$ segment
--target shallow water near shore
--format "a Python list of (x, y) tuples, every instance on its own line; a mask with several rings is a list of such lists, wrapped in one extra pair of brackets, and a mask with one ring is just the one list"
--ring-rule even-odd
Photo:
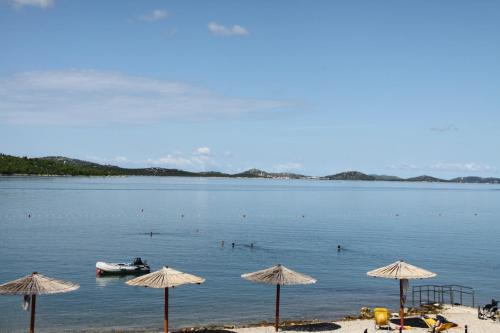
[[(139, 177), (103, 178), (67, 177), (0, 177), (0, 284), (36, 271), (48, 276), (79, 283), (81, 287), (77, 292), (39, 297), (37, 304), (37, 327), (42, 331), (126, 328), (162, 328), (163, 291), (126, 286), (126, 278), (95, 278), (95, 261), (127, 262), (137, 255), (148, 261), (154, 271), (164, 265), (207, 278), (205, 284), (179, 287), (171, 291), (171, 329), (194, 325), (248, 323), (273, 319), (275, 289), (271, 286), (253, 284), (240, 278), (241, 274), (280, 263), (319, 279), (316, 285), (282, 287), (282, 319), (334, 319), (358, 312), (361, 306), (386, 306), (394, 310), (398, 304), (398, 286), (396, 281), (368, 278), (365, 272), (401, 259), (439, 274), (432, 280), (411, 282), (411, 284), (458, 284), (476, 288), (476, 303), (484, 303), (500, 295), (498, 288), (500, 233), (500, 185), (442, 184), (386, 182), (341, 182), (308, 180), (218, 179)], [(21, 310), (21, 296), (0, 296), (0, 332), (24, 331), (28, 325), (29, 313)], [(337, 252), (338, 243), (346, 249)]]

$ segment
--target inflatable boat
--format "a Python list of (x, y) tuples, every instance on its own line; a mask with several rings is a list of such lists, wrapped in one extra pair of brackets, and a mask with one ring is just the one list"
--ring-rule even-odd
[(146, 261), (143, 262), (141, 258), (135, 258), (132, 263), (118, 263), (96, 262), (96, 276), (109, 275), (135, 275), (146, 274), (150, 272), (150, 268)]

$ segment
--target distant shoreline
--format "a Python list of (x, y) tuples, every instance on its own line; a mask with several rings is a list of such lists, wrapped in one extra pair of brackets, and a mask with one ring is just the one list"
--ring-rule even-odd
[(351, 179), (326, 179), (322, 177), (294, 178), (275, 178), (271, 177), (267, 178), (263, 177), (240, 177), (208, 176), (173, 176), (151, 175), (60, 175), (28, 174), (9, 174), (11, 175), (0, 174), (0, 179), (17, 178), (119, 178), (138, 177), (161, 178), (176, 178), (199, 179), (240, 179), (275, 180), (293, 180), (316, 181), (330, 182), (334, 183), (338, 182), (367, 183), (377, 183), (420, 184), (433, 184), (466, 185), (500, 185), (500, 182), (464, 182), (442, 181), (438, 182), (434, 181), (410, 180), (373, 180)]
[(246, 171), (234, 174), (212, 171), (193, 172), (184, 170), (152, 167), (146, 168), (124, 168), (112, 165), (104, 165), (92, 162), (58, 156), (34, 158), (22, 157), (0, 154), (0, 177), (7, 177), (70, 177), (74, 176), (93, 177), (115, 177), (138, 176), (173, 177), (218, 178), (241, 178), (280, 179), (284, 180), (289, 179), (320, 180), (363, 181), (408, 182), (441, 183), (496, 184), (500, 184), (500, 178), (490, 177), (486, 178), (474, 176), (458, 177), (451, 179), (443, 179), (427, 175), (407, 178), (388, 175), (367, 174), (357, 171), (347, 171), (335, 174), (323, 176), (313, 176), (284, 172), (269, 172), (257, 169), (250, 169)]

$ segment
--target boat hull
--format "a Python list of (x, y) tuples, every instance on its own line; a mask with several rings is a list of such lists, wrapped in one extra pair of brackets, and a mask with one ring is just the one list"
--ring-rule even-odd
[(113, 275), (140, 275), (150, 273), (150, 267), (147, 265), (138, 265), (118, 263), (114, 263), (96, 262), (96, 276)]

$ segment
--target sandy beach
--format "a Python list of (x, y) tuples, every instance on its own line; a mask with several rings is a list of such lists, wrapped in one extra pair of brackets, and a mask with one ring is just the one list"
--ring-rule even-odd
[[(458, 327), (453, 328), (448, 331), (459, 333), (465, 332), (465, 326), (467, 325), (469, 333), (491, 333), (500, 332), (500, 322), (495, 322), (491, 320), (480, 320), (477, 316), (477, 310), (471, 307), (457, 306), (452, 307), (448, 306), (443, 310), (442, 314), (450, 321), (457, 323)], [(374, 322), (371, 318), (366, 320), (338, 321), (330, 323), (326, 323), (312, 327), (308, 330), (297, 327), (292, 327), (279, 330), (285, 332), (309, 331), (320, 332), (349, 333), (362, 333), (367, 328), (369, 333), (375, 332)], [(239, 328), (231, 330), (237, 333), (274, 333), (274, 327), (270, 326), (261, 327)], [(421, 328), (411, 328), (411, 332), (427, 332), (427, 329)]]

